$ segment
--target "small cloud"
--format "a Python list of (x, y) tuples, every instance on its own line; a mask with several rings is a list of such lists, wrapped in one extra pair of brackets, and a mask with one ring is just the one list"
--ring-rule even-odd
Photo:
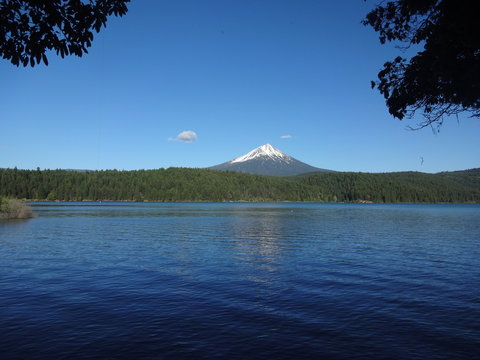
[(294, 136), (290, 135), (284, 135), (279, 138), (286, 139), (290, 139)]
[(175, 138), (168, 138), (169, 141), (175, 141), (184, 142), (188, 143), (193, 142), (197, 140), (197, 135), (194, 131), (188, 130), (187, 131), (183, 131), (178, 134)]

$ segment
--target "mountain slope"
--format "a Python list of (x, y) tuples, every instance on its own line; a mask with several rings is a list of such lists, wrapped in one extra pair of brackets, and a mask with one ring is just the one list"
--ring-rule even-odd
[(271, 145), (269, 143), (256, 148), (244, 155), (227, 162), (215, 166), (209, 167), (209, 169), (218, 170), (227, 170), (254, 174), (276, 176), (291, 176), (305, 173), (323, 171), (330, 171), (311, 166), (285, 154)]

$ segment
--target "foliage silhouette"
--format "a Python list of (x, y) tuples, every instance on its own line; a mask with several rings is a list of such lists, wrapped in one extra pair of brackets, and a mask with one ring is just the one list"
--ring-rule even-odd
[(441, 126), (445, 116), (456, 115), (462, 112), (470, 113), (474, 117), (480, 117), (480, 37), (478, 33), (478, 13), (475, 9), (477, 4), (474, 0), (395, 0), (381, 3), (365, 16), (362, 24), (371, 26), (377, 32), (381, 43), (397, 41), (404, 45), (398, 47), (405, 50), (417, 45), (424, 48), (409, 60), (399, 55), (392, 61), (386, 62), (378, 75), (378, 81), (372, 81), (372, 88), (376, 87), (384, 97), (390, 113), (397, 119), (412, 118), (418, 110), (422, 112), (424, 119), (416, 128), (421, 128), (434, 125)]
[(42, 61), (48, 66), (47, 50), (53, 50), (62, 57), (69, 55), (81, 56), (87, 53), (93, 39), (93, 29), (98, 33), (102, 26), (106, 26), (107, 17), (111, 15), (122, 16), (126, 14), (127, 10), (126, 3), (131, 0), (92, 0), (88, 2), (77, 0), (1, 0), (0, 5), (0, 55), (15, 65), (34, 66)]

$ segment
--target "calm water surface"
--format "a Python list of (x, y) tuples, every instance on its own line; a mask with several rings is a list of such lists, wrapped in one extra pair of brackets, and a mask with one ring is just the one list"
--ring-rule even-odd
[(477, 359), (480, 352), (480, 205), (367, 205), (329, 204), (204, 204), (38, 203), (33, 205), (37, 218), (26, 221), (0, 222), (0, 358), (5, 359), (77, 359), (87, 358), (138, 359), (226, 358), (233, 359)]

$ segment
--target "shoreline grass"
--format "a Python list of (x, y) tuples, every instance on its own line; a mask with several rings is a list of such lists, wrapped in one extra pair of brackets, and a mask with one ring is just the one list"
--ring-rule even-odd
[(34, 217), (31, 207), (26, 204), (22, 201), (17, 199), (0, 198), (0, 220), (19, 219), (28, 219)]

